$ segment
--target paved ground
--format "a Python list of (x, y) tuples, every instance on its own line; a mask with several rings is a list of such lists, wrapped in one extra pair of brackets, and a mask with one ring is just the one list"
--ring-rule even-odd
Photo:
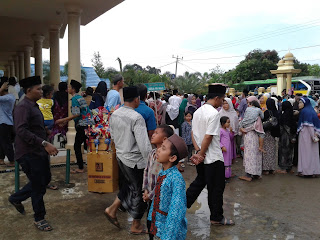
[[(223, 240), (254, 239), (281, 239), (285, 240), (296, 239), (308, 240), (315, 239), (320, 239), (320, 195), (319, 191), (320, 179), (305, 179), (299, 178), (292, 174), (288, 175), (278, 175), (264, 176), (263, 179), (248, 183), (235, 178), (226, 186), (224, 198), (225, 215), (232, 218), (236, 221), (236, 225), (232, 227), (223, 227), (209, 226), (209, 211), (207, 203), (207, 193), (205, 189), (191, 209), (187, 211), (188, 227), (187, 239), (218, 239)], [(48, 190), (45, 199), (47, 211), (47, 218), (54, 227), (54, 231), (48, 233), (40, 232), (33, 226), (32, 209), (30, 199), (24, 203), (27, 213), (26, 217), (21, 215), (8, 203), (7, 198), (14, 189), (14, 172), (0, 173), (0, 239), (18, 240), (22, 239), (43, 240), (104, 239), (112, 240), (129, 239), (148, 239), (148, 236), (131, 236), (127, 231), (132, 220), (128, 214), (119, 212), (118, 218), (124, 229), (118, 230), (106, 220), (103, 214), (105, 207), (111, 204), (116, 194), (103, 194), (91, 193), (87, 191), (86, 174), (71, 175), (71, 182), (76, 183), (74, 188), (66, 188), (60, 183), (64, 178), (65, 168), (54, 168), (52, 171), (54, 183), (60, 184), (60, 189), (56, 191)], [(187, 166), (184, 175), (188, 187), (195, 176), (195, 167)], [(238, 176), (243, 174), (242, 162), (240, 158), (234, 165), (233, 170)], [(21, 173), (21, 185), (26, 182), (25, 175)], [(1, 166), (0, 171), (5, 168)]]

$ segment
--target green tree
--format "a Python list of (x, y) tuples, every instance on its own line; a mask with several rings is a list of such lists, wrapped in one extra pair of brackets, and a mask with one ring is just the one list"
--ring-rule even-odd
[(312, 65), (308, 65), (308, 69), (310, 76), (313, 76), (320, 77), (320, 65), (318, 64), (314, 64)]
[(47, 85), (51, 84), (50, 83), (50, 62), (49, 60), (45, 60), (44, 62), (43, 60), (43, 83)]
[(304, 63), (299, 62), (297, 59), (295, 59), (294, 66), (295, 69), (301, 69), (301, 72), (295, 75), (298, 76), (308, 76), (310, 75), (309, 70), (309, 68), (310, 64)]
[(91, 60), (92, 64), (93, 67), (95, 71), (99, 77), (100, 78), (104, 78), (105, 76), (105, 69), (102, 62), (100, 52), (99, 54), (99, 50), (98, 52), (94, 52), (93, 57)]
[(179, 76), (176, 78), (172, 80), (170, 80), (170, 88), (176, 88), (180, 91), (184, 93), (202, 93), (204, 86), (208, 83), (205, 77), (199, 73), (198, 72), (190, 74), (189, 72), (185, 72), (183, 76)]

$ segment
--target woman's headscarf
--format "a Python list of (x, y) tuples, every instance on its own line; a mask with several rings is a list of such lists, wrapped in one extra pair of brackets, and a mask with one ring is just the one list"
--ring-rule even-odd
[(266, 104), (267, 98), (268, 100), (267, 96), (264, 95), (260, 97), (260, 103), (261, 109), (264, 113), (265, 112), (267, 108)]
[(295, 133), (296, 131), (296, 125), (293, 114), (293, 107), (290, 102), (286, 101), (287, 102), (283, 102), (282, 107), (282, 111), (283, 111), (280, 116), (280, 125), (285, 126), (283, 125), (287, 125), (289, 128), (290, 126), (290, 131), (291, 133)]
[(198, 106), (197, 108), (197, 104), (192, 104), (192, 98), (196, 95), (190, 94), (188, 97), (188, 102), (185, 108), (185, 112), (186, 112), (190, 111), (189, 107), (190, 107), (194, 110), (191, 111), (195, 112), (196, 109), (197, 111)]
[(101, 80), (98, 84), (96, 90), (95, 88), (95, 93), (99, 93), (100, 95), (104, 97), (106, 96), (108, 91), (106, 82), (102, 81)]
[(239, 121), (237, 113), (235, 110), (233, 105), (231, 99), (227, 98), (224, 98), (225, 102), (226, 100), (229, 106), (229, 108), (230, 109), (226, 110), (223, 108), (219, 111), (220, 117), (225, 116), (227, 116), (230, 120), (230, 124), (232, 128), (235, 135), (237, 135), (239, 131)]
[(68, 93), (66, 92), (67, 88), (67, 83), (65, 82), (60, 82), (58, 86), (59, 91), (55, 92), (53, 97), (58, 103), (61, 108), (63, 105), (68, 103)]
[[(279, 123), (279, 115), (276, 106), (275, 101), (273, 99), (269, 98), (266, 102), (266, 111), (264, 113), (264, 117), (263, 122), (268, 120), (269, 119), (271, 115), (270, 112), (272, 112), (272, 116), (277, 118), (277, 119)], [(280, 126), (278, 123), (277, 126), (271, 128), (270, 131), (272, 136), (275, 137), (280, 137)]]
[(310, 99), (306, 97), (303, 97), (299, 100), (302, 101), (304, 104), (304, 106), (300, 113), (297, 132), (300, 132), (304, 125), (305, 126), (309, 126), (313, 127), (318, 134), (320, 134), (320, 121), (318, 118), (316, 113), (311, 104)]
[(275, 102), (275, 104), (278, 111), (279, 108), (278, 103), (278, 99), (275, 97), (271, 97), (271, 100), (272, 98)]
[(251, 103), (253, 101), (257, 101), (259, 104), (259, 99), (258, 101), (257, 97), (253, 96), (249, 96), (247, 99), (248, 103)]
[(186, 98), (183, 98), (183, 99), (179, 107), (178, 123), (180, 126), (184, 121), (184, 115), (185, 109), (187, 105), (188, 101)]
[(318, 105), (317, 104), (312, 97), (313, 96), (309, 96), (308, 98), (310, 101), (312, 108), (314, 108)]

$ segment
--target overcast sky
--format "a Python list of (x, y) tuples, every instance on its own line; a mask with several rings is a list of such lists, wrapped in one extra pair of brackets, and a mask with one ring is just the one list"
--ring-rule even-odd
[[(84, 66), (91, 66), (91, 61), (94, 51), (99, 51), (105, 67), (114, 67), (119, 70), (119, 65), (115, 60), (118, 56), (124, 64), (136, 63), (144, 67), (148, 65), (158, 68), (162, 66), (162, 72), (169, 71), (174, 73), (175, 67), (173, 56), (184, 57), (178, 67), (178, 76), (186, 71), (193, 72), (198, 71), (207, 72), (218, 65), (224, 70), (232, 69), (243, 59), (243, 55), (254, 49), (259, 48), (265, 50), (269, 49), (284, 50), (278, 53), (281, 58), (290, 49), (299, 61), (311, 63), (320, 63), (320, 19), (319, 13), (320, 7), (320, 1), (306, 0), (300, 2), (271, 0), (264, 2), (253, 0), (231, 1), (195, 0), (126, 0), (87, 25), (81, 27), (81, 60)], [(67, 61), (68, 57), (67, 47), (68, 43), (67, 29), (64, 38), (60, 40), (61, 66)], [(49, 50), (43, 50), (44, 60), (49, 59)], [(309, 46), (319, 45), (318, 47), (309, 47)], [(302, 47), (310, 48), (295, 49)]]

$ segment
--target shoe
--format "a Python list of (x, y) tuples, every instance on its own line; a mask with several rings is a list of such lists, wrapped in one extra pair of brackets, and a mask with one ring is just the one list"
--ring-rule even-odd
[(16, 209), (18, 212), (24, 215), (25, 215), (25, 210), (23, 205), (20, 201), (20, 203), (18, 202), (14, 202), (10, 200), (10, 196), (8, 199), (8, 200)]

